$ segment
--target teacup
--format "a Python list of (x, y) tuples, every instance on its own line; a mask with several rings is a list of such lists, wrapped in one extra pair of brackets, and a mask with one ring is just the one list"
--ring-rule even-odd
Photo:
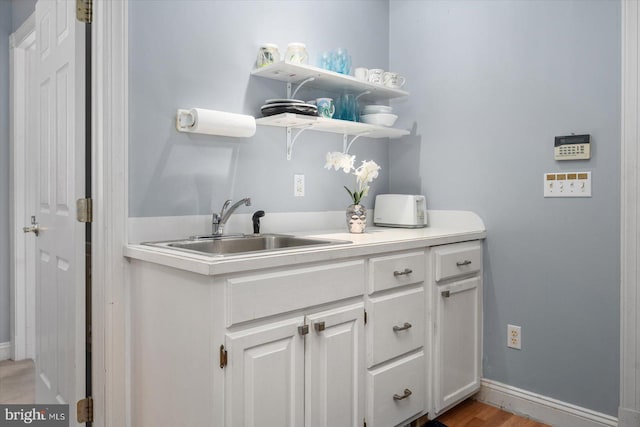
[(318, 111), (318, 115), (322, 117), (328, 118), (332, 118), (335, 112), (335, 107), (334, 102), (332, 98), (317, 98), (316, 103)]
[(383, 84), (383, 78), (384, 70), (382, 69), (370, 69), (368, 75), (368, 80), (370, 83), (379, 84)]
[(383, 84), (388, 87), (397, 88), (401, 87), (407, 82), (405, 77), (393, 72), (385, 72), (383, 75)]
[(354, 69), (354, 77), (359, 80), (368, 81), (369, 74), (369, 70), (363, 67), (359, 67)]

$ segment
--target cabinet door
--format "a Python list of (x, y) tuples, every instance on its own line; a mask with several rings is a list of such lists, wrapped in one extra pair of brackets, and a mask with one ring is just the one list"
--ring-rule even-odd
[(303, 425), (304, 415), (304, 338), (299, 332), (298, 327), (304, 325), (304, 317), (291, 319), (235, 333), (229, 333), (226, 337), (226, 344), (228, 355), (228, 363), (225, 374), (225, 391), (226, 425), (247, 427), (270, 426), (295, 427)]
[(364, 415), (364, 336), (363, 332), (364, 318), (364, 306), (362, 302), (353, 305), (308, 316), (307, 321), (310, 327), (305, 358), (306, 377), (305, 384), (305, 427), (351, 427), (362, 426)]
[(436, 314), (435, 335), (435, 412), (439, 413), (479, 389), (480, 384), (481, 318), (481, 280), (478, 276), (469, 279), (452, 283), (448, 285), (435, 287)]

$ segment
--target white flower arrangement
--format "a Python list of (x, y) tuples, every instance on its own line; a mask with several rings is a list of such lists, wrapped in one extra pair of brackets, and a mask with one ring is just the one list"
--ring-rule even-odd
[(368, 193), (369, 189), (369, 185), (374, 179), (378, 177), (381, 167), (372, 160), (366, 161), (362, 161), (362, 163), (358, 168), (354, 168), (355, 156), (339, 152), (328, 152), (326, 158), (325, 168), (331, 170), (333, 167), (336, 171), (341, 169), (346, 173), (351, 173), (356, 176), (357, 188), (352, 191), (345, 186), (345, 188), (355, 205), (359, 205), (361, 201)]

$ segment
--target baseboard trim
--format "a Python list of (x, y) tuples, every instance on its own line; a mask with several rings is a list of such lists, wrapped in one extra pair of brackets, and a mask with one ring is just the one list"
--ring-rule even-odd
[(536, 420), (555, 427), (618, 427), (618, 419), (614, 417), (534, 393), (484, 378), (481, 382), (481, 388), (475, 398), (484, 403), (504, 409), (509, 412)]
[(5, 343), (0, 343), (0, 361), (7, 360), (11, 358), (12, 348), (11, 342), (3, 342)]

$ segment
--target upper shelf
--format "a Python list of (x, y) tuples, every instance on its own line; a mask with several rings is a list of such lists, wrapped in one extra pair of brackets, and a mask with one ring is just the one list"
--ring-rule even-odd
[(295, 64), (282, 61), (260, 68), (254, 69), (250, 74), (262, 77), (297, 84), (312, 77), (315, 79), (306, 85), (331, 91), (339, 92), (344, 90), (351, 91), (357, 94), (369, 92), (361, 96), (360, 100), (370, 101), (384, 100), (408, 96), (409, 92), (399, 89), (390, 88), (379, 84), (375, 84), (359, 80), (354, 77), (307, 65)]

